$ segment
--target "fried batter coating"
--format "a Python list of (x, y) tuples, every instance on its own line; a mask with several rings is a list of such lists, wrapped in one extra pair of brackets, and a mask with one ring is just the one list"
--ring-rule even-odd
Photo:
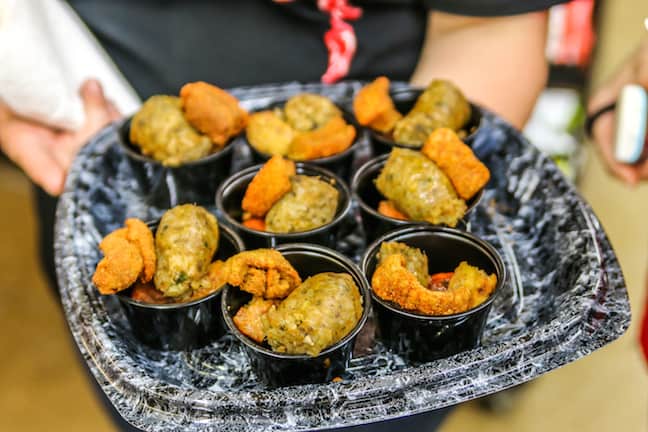
[(352, 277), (347, 273), (320, 273), (308, 278), (275, 308), (271, 308), (262, 319), (264, 332), (272, 349), (277, 352), (293, 354), (307, 354), (315, 357), (323, 350), (344, 338), (357, 324), (362, 314), (362, 296)]
[(180, 94), (182, 105), (187, 121), (194, 127), (209, 137), (217, 150), (223, 148), (230, 138), (240, 133), (246, 126), (248, 119), (248, 113), (240, 107), (237, 99), (222, 89), (204, 82), (200, 81), (186, 84), (182, 87)]
[(369, 84), (364, 86), (356, 95), (353, 102), (353, 107), (356, 118), (361, 125), (368, 126), (375, 130), (385, 133), (390, 132), (394, 127), (396, 123), (402, 116), (395, 108), (389, 93), (390, 80), (382, 75)]
[(265, 220), (260, 218), (249, 218), (243, 220), (242, 225), (248, 228), (260, 231), (265, 231), (266, 227)]
[(212, 148), (212, 144), (209, 138), (198, 133), (189, 123), (182, 112), (180, 98), (162, 95), (157, 95), (149, 98), (142, 107), (133, 117), (130, 129), (130, 141), (141, 149), (142, 154), (149, 156), (167, 166), (178, 166), (184, 163), (197, 160), (209, 154)]
[(127, 288), (133, 284), (138, 278), (142, 272), (143, 266), (143, 262), (142, 257), (136, 245), (126, 240), (127, 232), (126, 228), (121, 228), (106, 236), (99, 245), (100, 250), (104, 253), (104, 257), (98, 264), (92, 279), (101, 294), (114, 294)]
[(216, 218), (204, 208), (190, 204), (185, 204), (170, 209), (162, 217), (155, 238), (155, 244), (158, 261), (157, 270), (154, 277), (155, 287), (169, 297), (180, 297), (189, 293), (193, 285), (200, 282), (207, 271), (208, 266), (218, 246), (219, 238), (219, 230)]
[(388, 257), (392, 255), (399, 254), (405, 257), (407, 269), (414, 274), (420, 283), (424, 286), (428, 286), (428, 259), (426, 253), (417, 248), (408, 246), (407, 244), (399, 242), (383, 242), (381, 245), (380, 250), (377, 256), (379, 265)]
[(290, 178), (295, 175), (295, 163), (276, 154), (267, 162), (262, 167), (249, 184), (246, 190), (242, 203), (242, 209), (252, 215), (259, 218), (264, 217), (273, 205), (282, 197), (291, 190), (291, 185)]
[(406, 258), (401, 254), (395, 254), (387, 257), (376, 269), (372, 277), (372, 289), (381, 299), (395, 303), (406, 310), (413, 311), (428, 315), (448, 315), (462, 312), (468, 310), (486, 300), (495, 288), (496, 282), (496, 275), (489, 276), (484, 272), (463, 262), (457, 268), (446, 291), (434, 291), (426, 288), (406, 266)]
[(258, 343), (262, 343), (265, 338), (265, 334), (263, 329), (262, 318), (273, 306), (277, 306), (280, 302), (279, 300), (266, 300), (261, 297), (254, 296), (251, 301), (239, 309), (233, 319), (234, 323), (241, 333), (249, 337)]
[(418, 151), (399, 148), (394, 148), (376, 181), (376, 187), (384, 196), (395, 204), (397, 208), (409, 216), (411, 220), (420, 221), (426, 221), (433, 224), (444, 224), (454, 227), (464, 214), (466, 210), (466, 203), (458, 197), (449, 179), (437, 165)]
[(143, 303), (154, 304), (167, 304), (173, 301), (171, 298), (164, 296), (164, 294), (157, 290), (151, 282), (144, 283), (137, 281), (133, 286), (131, 292), (131, 298), (135, 300)]
[(227, 262), (228, 270), (227, 282), (233, 286), (237, 286), (242, 290), (267, 299), (283, 299), (302, 282), (299, 275), (289, 262), (277, 251), (273, 249), (258, 249), (250, 251), (241, 252), (229, 258)]
[(351, 125), (347, 124), (342, 117), (334, 117), (322, 127), (313, 131), (303, 132), (296, 135), (289, 148), (288, 157), (294, 160), (309, 160), (331, 156), (342, 152), (351, 146), (356, 136), (356, 129)]
[(275, 155), (287, 155), (291, 144), (296, 134), (295, 130), (273, 111), (261, 111), (250, 115), (249, 122), (246, 131), (247, 140), (257, 151), (268, 154)]
[(143, 284), (152, 280), (156, 269), (156, 256), (153, 235), (149, 227), (142, 221), (136, 218), (130, 218), (125, 221), (127, 231), (126, 234), (127, 240), (137, 246), (143, 261), (143, 269), (139, 277), (139, 279)]
[(475, 155), (470, 147), (461, 141), (453, 130), (446, 128), (441, 128), (434, 131), (427, 139), (421, 151), (426, 156), (439, 166), (449, 178), (458, 194), (462, 199), (467, 200), (471, 198), (486, 185), (490, 178), (490, 171)]
[(208, 265), (207, 272), (199, 282), (192, 284), (192, 288), (193, 290), (189, 301), (197, 300), (205, 297), (223, 288), (227, 281), (228, 269), (225, 262), (221, 260), (217, 260)]
[(291, 190), (272, 206), (265, 219), (266, 230), (270, 232), (284, 233), (295, 232), (302, 232), (317, 228), (331, 222), (335, 217), (337, 209), (339, 192), (335, 187), (317, 177), (301, 175), (296, 175), (291, 178)]
[(377, 210), (382, 215), (396, 219), (403, 220), (409, 220), (408, 216), (398, 210), (392, 202), (387, 200), (380, 200)]
[(284, 107), (284, 113), (287, 123), (296, 130), (302, 132), (311, 131), (322, 127), (329, 122), (332, 118), (342, 116), (341, 112), (329, 98), (317, 94), (303, 93), (292, 97), (286, 103)]

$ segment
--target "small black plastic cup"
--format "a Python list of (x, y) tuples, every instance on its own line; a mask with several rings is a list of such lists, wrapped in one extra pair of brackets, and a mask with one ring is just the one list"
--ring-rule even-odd
[(414, 362), (426, 362), (445, 357), (477, 347), (480, 343), (485, 324), (494, 299), (506, 279), (506, 270), (501, 257), (491, 245), (471, 234), (454, 229), (428, 226), (414, 226), (395, 230), (381, 237), (369, 246), (362, 260), (361, 267), (370, 284), (377, 264), (377, 255), (383, 242), (397, 241), (422, 250), (428, 255), (430, 274), (453, 271), (461, 261), (466, 261), (470, 264), (498, 277), (495, 290), (485, 302), (465, 312), (443, 316), (430, 316), (404, 310), (397, 305), (379, 298), (371, 289), (371, 295), (377, 323), (379, 337), (388, 348)]
[(329, 183), (337, 189), (339, 193), (336, 213), (332, 221), (320, 227), (308, 231), (292, 233), (275, 233), (248, 228), (242, 224), (242, 214), (241, 203), (248, 186), (262, 165), (257, 165), (246, 169), (232, 176), (223, 182), (216, 193), (216, 208), (222, 218), (239, 233), (248, 249), (265, 248), (271, 248), (286, 243), (307, 242), (334, 248), (337, 241), (338, 233), (343, 226), (343, 222), (351, 210), (351, 195), (348, 187), (343, 180), (331, 172), (321, 167), (299, 162), (295, 164), (297, 174), (316, 176)]
[(180, 204), (189, 203), (204, 205), (211, 204), (215, 192), (220, 183), (229, 176), (232, 163), (234, 146), (236, 138), (232, 138), (221, 150), (195, 161), (185, 163), (177, 167), (166, 167), (153, 158), (143, 155), (138, 147), (131, 143), (129, 136), (132, 117), (125, 120), (119, 128), (118, 141), (128, 158), (129, 163), (137, 181), (141, 188), (148, 204), (160, 208), (170, 208)]
[[(219, 338), (225, 333), (225, 329), (220, 311), (220, 302), (223, 289), (197, 300), (184, 303), (162, 304), (150, 304), (131, 299), (129, 289), (117, 294), (118, 298), (132, 329), (134, 336), (142, 343), (152, 348), (162, 350), (186, 351), (204, 346)], [(219, 224), (219, 247), (213, 259), (225, 260), (243, 250), (244, 246), (243, 242), (233, 230)], [(149, 224), (153, 229), (157, 228), (159, 221)]]
[(343, 338), (314, 357), (305, 355), (274, 353), (267, 344), (259, 344), (241, 333), (233, 322), (233, 318), (239, 309), (251, 299), (251, 295), (229, 285), (224, 288), (221, 306), (225, 323), (230, 332), (242, 343), (253, 369), (259, 380), (269, 387), (275, 387), (328, 382), (344, 373), (347, 367), (352, 354), (356, 338), (368, 318), (371, 303), (368, 282), (358, 267), (345, 256), (331, 249), (316, 245), (295, 243), (282, 245), (276, 248), (293, 266), (304, 280), (313, 275), (324, 272), (346, 273), (351, 275), (360, 292), (363, 300), (363, 312), (356, 326)]
[[(392, 133), (383, 133), (367, 127), (369, 132), (372, 149), (374, 156), (376, 156), (388, 153), (395, 147), (399, 147), (412, 149), (416, 148), (398, 143), (394, 140)], [(401, 114), (406, 115), (414, 106), (417, 99), (423, 91), (422, 89), (404, 89), (390, 92), (395, 107)], [(471, 145), (482, 123), (482, 108), (470, 102), (471, 111), (471, 115), (467, 123), (463, 129), (467, 132), (467, 136), (463, 140), (466, 144)]]
[[(379, 202), (386, 199), (376, 188), (375, 182), (383, 168), (390, 154), (387, 154), (371, 159), (361, 166), (352, 179), (351, 188), (353, 196), (359, 205), (364, 231), (368, 242), (372, 242), (377, 238), (387, 232), (400, 227), (415, 225), (430, 225), (429, 223), (421, 221), (413, 221), (397, 219), (380, 214), (377, 210)], [(483, 189), (466, 202), (467, 206), (465, 215), (469, 213), (479, 202), (483, 194)], [(460, 220), (458, 224), (464, 224)]]
[[(354, 117), (347, 110), (340, 106), (336, 105), (340, 110), (345, 121), (356, 129), (356, 136), (351, 146), (342, 152), (331, 156), (303, 161), (303, 162), (322, 167), (334, 173), (341, 178), (348, 181), (351, 175), (355, 151), (358, 146), (361, 130)], [(264, 163), (273, 156), (258, 150), (248, 141), (247, 137), (244, 133), (240, 139), (249, 147), (252, 155), (253, 163), (258, 164)], [(264, 110), (271, 110), (285, 105), (286, 101), (280, 101), (270, 105)]]

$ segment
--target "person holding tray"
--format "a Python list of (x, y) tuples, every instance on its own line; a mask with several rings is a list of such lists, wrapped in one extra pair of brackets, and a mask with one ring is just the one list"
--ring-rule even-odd
[[(450, 79), (473, 101), (491, 109), (519, 128), (524, 125), (547, 78), (548, 70), (544, 52), (547, 24), (546, 8), (566, 0), (442, 0), (349, 2), (345, 0), (259, 0), (247, 2), (185, 1), (178, 0), (133, 2), (97, 0), (68, 0), (70, 4), (85, 22), (142, 99), (158, 94), (176, 94), (183, 84), (197, 79), (212, 82), (223, 88), (289, 81), (323, 81), (329, 83), (342, 79), (372, 79), (380, 75), (422, 86), (437, 78)], [(77, 131), (59, 131), (20, 117), (0, 101), (0, 148), (34, 181), (36, 209), (39, 215), (42, 261), (52, 286), (56, 286), (53, 252), (53, 230), (56, 196), (62, 192), (66, 173), (76, 153), (98, 130), (121, 116), (103, 94), (100, 83), (91, 80), (80, 89), (85, 108), (85, 125)], [(388, 430), (405, 426), (407, 430), (433, 430), (443, 418), (443, 413), (432, 413), (345, 430)], [(131, 428), (114, 412), (120, 427)]]

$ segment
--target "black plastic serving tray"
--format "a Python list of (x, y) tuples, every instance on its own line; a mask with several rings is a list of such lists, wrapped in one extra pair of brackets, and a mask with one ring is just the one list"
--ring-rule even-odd
[[(90, 280), (100, 256), (97, 246), (102, 236), (121, 225), (127, 216), (151, 221), (166, 210), (150, 206), (117, 141), (118, 124), (109, 126), (84, 147), (72, 166), (57, 212), (55, 249), (61, 296), (70, 328), (93, 374), (112, 403), (127, 421), (144, 430), (278, 431), (324, 429), (368, 423), (420, 413), (452, 405), (517, 385), (582, 357), (619, 337), (629, 327), (630, 311), (624, 280), (611, 246), (594, 213), (549, 159), (538, 152), (514, 129), (490, 113), (484, 111), (484, 123), (472, 145), (476, 153), (491, 168), (492, 178), (479, 205), (469, 216), (467, 229), (493, 244), (504, 258), (509, 276), (490, 314), (481, 347), (423, 365), (410, 365), (375, 341), (373, 321), (369, 320), (359, 338), (350, 367), (342, 382), (267, 390), (256, 380), (240, 345), (229, 334), (207, 347), (188, 352), (155, 351), (137, 343), (116, 298), (99, 295)], [(363, 85), (359, 82), (346, 82), (331, 86), (293, 83), (232, 90), (248, 109), (255, 110), (305, 90), (324, 94), (349, 107), (354, 93)], [(365, 246), (357, 219), (351, 219), (338, 247), (357, 261)], [(232, 173), (252, 160), (243, 146), (236, 146)], [(368, 134), (361, 132), (362, 144), (356, 155), (357, 165), (369, 157)]]

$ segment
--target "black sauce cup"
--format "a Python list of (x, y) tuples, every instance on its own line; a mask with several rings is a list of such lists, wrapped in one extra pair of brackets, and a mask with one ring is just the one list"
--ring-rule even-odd
[(216, 208), (223, 220), (238, 232), (248, 249), (275, 247), (280, 244), (288, 243), (305, 242), (331, 247), (335, 247), (339, 231), (344, 226), (343, 222), (351, 210), (351, 195), (348, 187), (343, 180), (331, 172), (321, 167), (304, 163), (296, 162), (296, 174), (320, 177), (324, 181), (328, 182), (338, 190), (338, 200), (336, 213), (332, 221), (320, 227), (308, 231), (292, 233), (275, 233), (257, 230), (246, 227), (241, 223), (242, 215), (241, 203), (248, 186), (262, 165), (257, 165), (243, 170), (224, 181), (218, 189), (216, 196)]
[(159, 208), (170, 208), (180, 204), (193, 203), (204, 205), (211, 204), (216, 190), (220, 183), (229, 176), (232, 163), (236, 138), (232, 138), (221, 150), (195, 161), (185, 163), (176, 167), (166, 167), (153, 158), (143, 155), (138, 147), (131, 143), (129, 136), (132, 117), (125, 120), (119, 129), (118, 139), (119, 143), (126, 154), (133, 173), (146, 198), (147, 203)]
[[(358, 169), (352, 180), (351, 187), (353, 196), (359, 206), (364, 230), (368, 243), (373, 241), (388, 231), (401, 227), (413, 225), (429, 225), (429, 223), (421, 221), (413, 221), (397, 219), (380, 214), (377, 210), (379, 202), (386, 199), (376, 188), (375, 182), (383, 168), (390, 154), (386, 154), (372, 159), (368, 161)], [(483, 194), (483, 189), (466, 202), (467, 208), (464, 215), (468, 214), (479, 202)], [(463, 221), (459, 221), (459, 225), (465, 224)]]
[(404, 310), (397, 305), (379, 298), (371, 289), (372, 301), (377, 323), (379, 337), (388, 348), (414, 362), (426, 362), (445, 357), (477, 347), (480, 343), (485, 324), (494, 299), (506, 279), (506, 270), (501, 257), (491, 245), (469, 233), (449, 228), (426, 226), (413, 226), (395, 230), (381, 237), (369, 246), (362, 259), (361, 268), (370, 283), (377, 264), (377, 255), (383, 242), (397, 241), (422, 250), (429, 256), (429, 274), (453, 271), (461, 261), (466, 261), (470, 264), (498, 277), (495, 290), (485, 302), (465, 312), (442, 316), (430, 316)]
[[(131, 299), (130, 289), (116, 294), (132, 329), (134, 336), (142, 343), (155, 349), (164, 350), (185, 351), (204, 346), (217, 339), (225, 333), (225, 329), (220, 311), (220, 305), (222, 289), (203, 298), (189, 302), (168, 304), (150, 304)], [(235, 232), (227, 227), (219, 224), (219, 246), (213, 259), (225, 260), (244, 249), (244, 244)], [(157, 228), (158, 221), (149, 225), (154, 229)]]
[[(388, 153), (395, 147), (399, 147), (412, 149), (416, 149), (415, 147), (404, 145), (395, 141), (392, 133), (383, 133), (367, 127), (370, 137), (373, 154), (376, 156)], [(390, 92), (395, 107), (401, 114), (406, 115), (415, 105), (417, 99), (423, 91), (422, 89), (405, 89)], [(462, 139), (466, 144), (471, 145), (477, 134), (482, 123), (482, 109), (473, 103), (469, 103), (471, 108), (471, 115), (467, 123), (462, 129), (467, 133), (466, 137)]]
[[(334, 173), (341, 178), (348, 181), (351, 175), (355, 151), (358, 146), (361, 130), (356, 121), (354, 116), (341, 106), (336, 105), (340, 110), (345, 121), (356, 129), (356, 135), (351, 146), (342, 152), (326, 157), (313, 159), (302, 161), (303, 162), (322, 167)], [(257, 164), (265, 162), (273, 156), (258, 150), (248, 141), (247, 137), (244, 133), (240, 139), (249, 147), (252, 155), (253, 162)], [(284, 106), (287, 101), (280, 101), (269, 106), (264, 110), (269, 110)]]
[(251, 295), (235, 287), (226, 286), (223, 292), (221, 307), (226, 326), (242, 344), (256, 375), (266, 386), (273, 387), (327, 382), (343, 374), (347, 367), (352, 354), (356, 338), (368, 318), (371, 303), (368, 283), (359, 268), (345, 256), (331, 249), (311, 244), (296, 243), (280, 245), (276, 249), (293, 265), (303, 280), (318, 273), (327, 272), (345, 273), (350, 274), (360, 291), (363, 301), (363, 312), (355, 327), (342, 339), (315, 356), (275, 353), (267, 344), (259, 344), (241, 333), (233, 322), (233, 318), (239, 309), (251, 299)]

